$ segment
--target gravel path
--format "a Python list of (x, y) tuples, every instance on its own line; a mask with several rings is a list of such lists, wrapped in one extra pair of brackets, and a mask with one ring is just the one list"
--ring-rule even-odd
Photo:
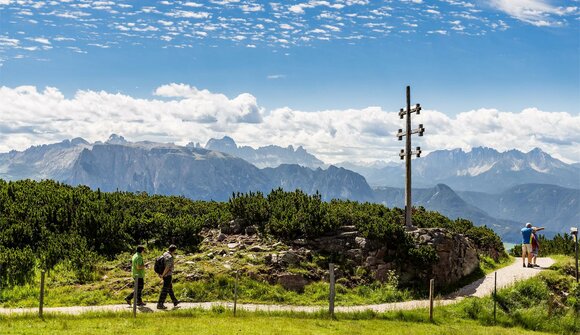
[[(552, 265), (554, 261), (550, 258), (538, 258), (539, 268), (523, 268), (519, 258), (512, 264), (497, 271), (497, 283), (498, 289), (508, 286), (518, 281), (530, 278)], [(460, 289), (451, 295), (435, 301), (436, 307), (455, 303), (466, 297), (474, 296), (481, 297), (491, 294), (494, 286), (494, 272)], [(429, 300), (415, 300), (413, 301), (357, 306), (335, 306), (335, 312), (357, 312), (371, 310), (378, 312), (429, 308)], [(85, 306), (56, 307), (44, 308), (45, 313), (79, 314), (89, 312), (106, 312), (129, 311), (133, 309), (124, 303), (123, 305)], [(254, 311), (267, 311), (271, 312), (280, 311), (309, 312), (317, 312), (321, 310), (327, 310), (328, 306), (302, 306), (247, 304), (238, 304), (237, 308), (241, 310)], [(178, 309), (190, 309), (195, 308), (210, 309), (216, 306), (222, 306), (229, 309), (233, 309), (233, 303), (212, 302), (196, 303), (188, 303), (184, 302), (179, 305)], [(10, 309), (0, 308), (0, 314), (29, 313), (38, 313), (38, 308), (18, 308)], [(153, 302), (144, 307), (138, 308), (139, 312), (159, 312)], [(171, 307), (164, 312), (171, 311)], [(169, 302), (166, 306), (172, 306)]]

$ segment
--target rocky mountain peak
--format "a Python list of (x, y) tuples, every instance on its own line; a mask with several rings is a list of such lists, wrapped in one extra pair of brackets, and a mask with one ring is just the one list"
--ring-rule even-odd
[(206, 143), (205, 148), (205, 149), (221, 151), (230, 153), (229, 152), (238, 148), (236, 143), (233, 138), (232, 138), (228, 136), (224, 136), (222, 139), (218, 139), (212, 138)]
[(123, 145), (128, 143), (123, 136), (122, 136), (115, 134), (111, 134), (107, 141), (104, 143), (108, 144), (112, 144)]
[(78, 138), (72, 138), (74, 139), (70, 140), (71, 145), (75, 146), (80, 145), (86, 145), (90, 144), (89, 142), (80, 137), (76, 137)]

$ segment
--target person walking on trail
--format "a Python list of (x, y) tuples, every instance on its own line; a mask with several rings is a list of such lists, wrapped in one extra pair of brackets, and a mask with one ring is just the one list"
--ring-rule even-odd
[(172, 274), (174, 270), (174, 255), (176, 251), (177, 247), (172, 244), (168, 249), (162, 256), (164, 260), (164, 270), (159, 276), (163, 281), (163, 286), (158, 300), (157, 309), (168, 309), (164, 305), (167, 295), (169, 294), (175, 308), (180, 302), (175, 296), (173, 289), (172, 282)]
[(528, 262), (527, 268), (533, 268), (532, 261), (532, 234), (537, 231), (545, 229), (543, 227), (532, 227), (532, 224), (528, 222), (525, 227), (521, 229), (522, 237), (522, 257), (523, 267), (526, 267), (526, 263), (525, 260), (527, 256)]
[[(136, 304), (139, 306), (144, 306), (145, 304), (142, 300), (142, 293), (144, 285), (145, 267), (142, 255), (146, 248), (142, 245), (137, 246), (136, 252), (132, 258), (132, 277), (134, 280), (137, 279), (137, 291)], [(131, 306), (131, 301), (134, 297), (134, 289), (124, 300)]]

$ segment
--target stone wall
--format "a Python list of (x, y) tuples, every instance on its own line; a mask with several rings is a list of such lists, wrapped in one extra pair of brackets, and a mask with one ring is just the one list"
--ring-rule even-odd
[(435, 279), (436, 286), (445, 286), (454, 283), (473, 272), (479, 265), (478, 253), (472, 241), (460, 234), (453, 234), (442, 228), (418, 229), (409, 233), (415, 242), (415, 247), (426, 245), (433, 247), (436, 252), (438, 260), (430, 265), (409, 264), (409, 262), (402, 262), (397, 255), (396, 246), (364, 238), (351, 226), (346, 226), (334, 235), (321, 237), (313, 240), (296, 240), (293, 244), (320, 252), (334, 254), (343, 256), (350, 267), (363, 267), (375, 279), (381, 281), (387, 280), (392, 270), (398, 275), (400, 283), (406, 285), (422, 285), (431, 278)]
[(264, 259), (269, 268), (263, 279), (273, 283), (282, 284), (285, 288), (300, 291), (310, 282), (327, 279), (327, 264), (320, 263), (317, 267), (309, 268), (302, 275), (289, 272), (290, 268), (300, 267), (303, 262), (311, 264), (316, 259), (315, 255), (324, 255), (337, 264), (336, 276), (346, 284), (354, 286), (371, 280), (388, 281), (394, 273), (398, 279), (399, 284), (425, 287), (431, 278), (435, 279), (436, 286), (441, 287), (453, 284), (474, 271), (479, 266), (478, 251), (473, 242), (462, 234), (453, 234), (443, 228), (421, 228), (408, 232), (413, 239), (416, 248), (429, 245), (437, 254), (437, 260), (432, 264), (414, 264), (399, 254), (396, 243), (381, 242), (365, 238), (357, 231), (355, 226), (344, 226), (334, 233), (314, 239), (297, 239), (292, 241), (280, 242), (270, 245), (259, 236), (253, 226), (245, 229), (233, 221), (223, 225), (218, 232), (207, 232), (206, 239), (214, 244), (225, 244), (230, 249), (236, 249), (231, 246), (235, 243), (249, 252), (268, 253)]

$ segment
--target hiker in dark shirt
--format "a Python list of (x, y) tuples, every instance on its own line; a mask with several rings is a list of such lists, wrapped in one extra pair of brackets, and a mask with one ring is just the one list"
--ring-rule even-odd
[(158, 300), (157, 309), (168, 309), (164, 304), (168, 293), (175, 307), (181, 302), (175, 297), (172, 285), (172, 276), (174, 269), (174, 255), (177, 248), (173, 243), (163, 255), (165, 266), (164, 272), (158, 276), (163, 280), (163, 286)]

